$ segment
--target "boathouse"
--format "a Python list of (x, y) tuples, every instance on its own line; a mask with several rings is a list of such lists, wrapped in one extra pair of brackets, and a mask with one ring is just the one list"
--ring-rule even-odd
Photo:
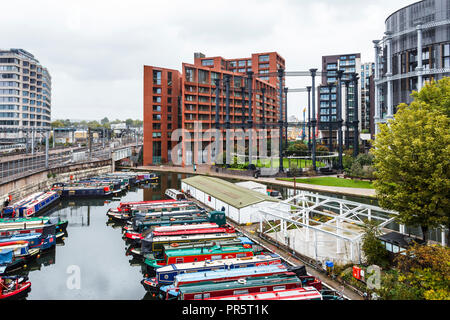
[[(260, 218), (258, 212), (261, 208), (282, 203), (277, 199), (269, 196), (260, 192), (248, 189), (222, 179), (208, 176), (196, 176), (182, 179), (181, 190), (199, 201), (205, 205), (215, 210), (221, 210), (225, 207), (225, 212), (227, 217), (238, 224), (242, 224), (259, 222)], [(289, 205), (286, 205), (286, 210), (289, 210)]]

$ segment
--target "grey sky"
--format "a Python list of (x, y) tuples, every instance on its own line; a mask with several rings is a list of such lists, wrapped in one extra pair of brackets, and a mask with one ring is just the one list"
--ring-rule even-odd
[[(321, 55), (361, 52), (363, 62), (373, 61), (373, 39), (381, 38), (384, 31), (384, 22), (388, 15), (404, 6), (415, 2), (411, 0), (260, 0), (194, 1), (174, 0), (168, 1), (138, 0), (118, 1), (114, 0), (64, 1), (11, 1), (2, 3), (2, 18), (0, 22), (1, 48), (22, 48), (34, 54), (49, 70), (52, 77), (52, 119), (100, 119), (106, 116), (111, 120), (128, 118), (142, 119), (143, 105), (142, 73), (143, 65), (153, 65), (181, 70), (181, 62), (193, 62), (193, 52), (202, 52), (208, 56), (222, 56), (226, 58), (247, 57), (256, 52), (277, 51), (285, 58), (287, 70), (300, 71), (314, 67), (321, 69)], [(305, 95), (292, 93), (288, 97), (288, 114), (299, 116), (307, 100)], [(308, 78), (287, 79), (287, 86), (293, 88), (305, 87), (311, 83)]]

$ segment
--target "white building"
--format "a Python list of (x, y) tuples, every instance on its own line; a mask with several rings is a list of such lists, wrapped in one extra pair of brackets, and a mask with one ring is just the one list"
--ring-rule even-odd
[[(255, 223), (260, 221), (260, 215), (258, 211), (263, 208), (278, 203), (282, 204), (279, 200), (257, 191), (248, 189), (218, 178), (206, 176), (195, 176), (182, 180), (181, 190), (212, 209), (220, 211), (225, 208), (226, 217), (239, 224)], [(287, 210), (289, 210), (289, 205), (285, 204)]]
[(27, 135), (30, 140), (32, 135), (39, 139), (43, 138), (42, 132), (50, 129), (51, 113), (51, 77), (46, 68), (42, 66), (36, 58), (30, 53), (22, 49), (14, 49), (4, 50), (0, 49), (0, 140), (4, 143), (12, 143), (17, 142), (21, 138), (24, 142)]

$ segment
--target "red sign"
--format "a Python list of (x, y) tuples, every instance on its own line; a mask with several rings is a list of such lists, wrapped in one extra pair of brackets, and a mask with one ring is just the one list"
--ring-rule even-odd
[(361, 268), (357, 267), (358, 266), (353, 266), (353, 277), (359, 280), (361, 279)]

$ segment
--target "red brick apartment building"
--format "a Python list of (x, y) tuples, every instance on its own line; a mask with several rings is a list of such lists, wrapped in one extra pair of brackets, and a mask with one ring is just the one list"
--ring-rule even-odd
[[(262, 102), (261, 89), (265, 87), (265, 123), (276, 123), (279, 119), (279, 77), (264, 76), (269, 73), (276, 73), (279, 68), (285, 68), (285, 60), (276, 52), (251, 54), (251, 58), (233, 59), (225, 59), (221, 57), (206, 57), (200, 53), (194, 53), (194, 64), (182, 63), (182, 73), (176, 70), (151, 66), (144, 66), (144, 146), (143, 165), (166, 163), (171, 161), (170, 151), (178, 142), (171, 142), (172, 132), (176, 129), (186, 129), (194, 138), (194, 122), (201, 122), (203, 132), (215, 128), (215, 98), (216, 94), (215, 79), (224, 80), (225, 76), (229, 75), (230, 82), (229, 97), (229, 115), (231, 124), (240, 124), (247, 122), (249, 109), (248, 91), (245, 84), (248, 71), (253, 71), (255, 75), (252, 81), (252, 110), (254, 123), (262, 123)], [(225, 123), (226, 113), (226, 95), (225, 88), (221, 85), (219, 92), (219, 109), (220, 123)], [(192, 164), (192, 157), (186, 158), (183, 149), (183, 164)], [(242, 90), (245, 86), (244, 98), (242, 98)], [(211, 142), (202, 142), (203, 147)], [(225, 130), (223, 125), (220, 130)], [(283, 113), (287, 112), (284, 107)]]

